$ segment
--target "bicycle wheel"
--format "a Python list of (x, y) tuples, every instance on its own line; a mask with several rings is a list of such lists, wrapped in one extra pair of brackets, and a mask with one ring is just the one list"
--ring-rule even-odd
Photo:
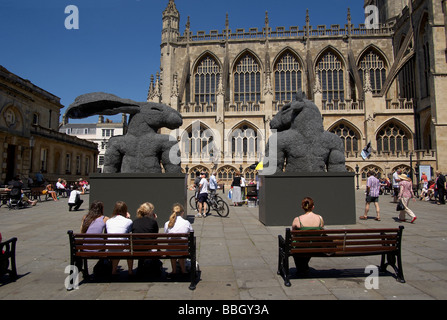
[[(210, 210), (210, 205), (207, 199), (206, 204), (206, 209), (204, 213), (207, 215), (209, 214)], [(196, 209), (199, 213), (199, 202), (197, 202), (196, 205)]]
[(189, 202), (191, 209), (196, 209), (196, 202), (195, 195), (193, 195), (189, 200)]
[(226, 202), (222, 200), (218, 200), (217, 203), (216, 210), (219, 215), (219, 216), (223, 217), (227, 217), (229, 213), (229, 207), (227, 203)]

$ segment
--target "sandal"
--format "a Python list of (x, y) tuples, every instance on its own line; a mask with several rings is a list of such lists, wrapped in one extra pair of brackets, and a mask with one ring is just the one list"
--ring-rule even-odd
[(360, 216), (359, 219), (363, 220), (367, 220), (368, 218), (364, 216)]
[(376, 217), (374, 220), (379, 221), (381, 221), (381, 219)]

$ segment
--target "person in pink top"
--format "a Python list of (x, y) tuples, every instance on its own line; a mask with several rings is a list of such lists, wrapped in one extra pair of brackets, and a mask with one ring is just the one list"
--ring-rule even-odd
[(380, 185), (380, 181), (376, 178), (374, 173), (370, 172), (368, 172), (367, 186), (366, 193), (366, 202), (364, 215), (359, 217), (362, 220), (367, 220), (368, 218), (368, 214), (371, 202), (374, 203), (376, 210), (377, 217), (375, 219), (376, 221), (380, 221), (380, 212), (379, 201)]
[(402, 203), (405, 209), (400, 211), (399, 218), (400, 221), (405, 221), (406, 214), (407, 214), (412, 218), (411, 223), (415, 223), (414, 222), (417, 218), (413, 211), (408, 207), (410, 199), (414, 199), (412, 200), (415, 201), (415, 199), (413, 191), (413, 186), (411, 180), (406, 175), (402, 174), (403, 175), (398, 175), (401, 180), (399, 184), (399, 191), (398, 200), (403, 202)]

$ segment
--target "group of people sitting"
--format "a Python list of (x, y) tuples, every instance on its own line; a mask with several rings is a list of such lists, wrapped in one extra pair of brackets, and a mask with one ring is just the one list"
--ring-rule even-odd
[[(97, 234), (104, 233), (113, 234), (136, 233), (160, 233), (154, 206), (151, 202), (146, 202), (140, 205), (136, 212), (137, 218), (132, 221), (126, 202), (120, 201), (116, 202), (110, 218), (104, 215), (104, 203), (101, 201), (93, 201), (90, 207), (88, 214), (83, 217), (80, 229), (81, 233), (88, 233)], [(184, 207), (177, 203), (173, 205), (171, 214), (169, 219), (164, 225), (164, 233), (188, 233), (193, 231), (191, 224), (184, 216), (185, 212)], [(170, 276), (177, 274), (177, 260), (179, 264), (182, 274), (186, 274), (186, 268), (185, 259), (171, 259), (172, 272)], [(112, 262), (112, 275), (117, 275), (119, 260), (114, 259)], [(133, 275), (133, 260), (127, 260), (128, 270), (129, 275)], [(144, 261), (139, 260), (138, 265), (138, 271), (140, 271)]]
[[(88, 214), (83, 217), (80, 230), (81, 233), (86, 233), (97, 234), (104, 233), (114, 234), (137, 233), (159, 233), (159, 226), (157, 220), (157, 215), (153, 204), (148, 202), (141, 204), (136, 213), (137, 215), (136, 219), (132, 221), (128, 208), (125, 202), (121, 201), (116, 202), (112, 214), (110, 218), (104, 215), (104, 205), (102, 201), (94, 201), (91, 205)], [(302, 200), (301, 206), (305, 213), (293, 219), (292, 228), (295, 230), (322, 230), (324, 227), (324, 221), (321, 216), (313, 212), (315, 205), (312, 198), (307, 197)], [(177, 203), (172, 206), (170, 218), (164, 225), (164, 233), (188, 233), (194, 231), (191, 223), (186, 219), (184, 207), (181, 204)], [(177, 274), (177, 261), (179, 264), (181, 273), (185, 275), (186, 271), (185, 259), (171, 259), (171, 276)], [(294, 257), (298, 272), (304, 272), (309, 269), (308, 265), (310, 258), (306, 258)], [(117, 275), (119, 260), (114, 259), (112, 262), (112, 275)], [(133, 275), (133, 260), (127, 260), (128, 270), (128, 275)], [(138, 262), (138, 270), (141, 268), (143, 261)]]

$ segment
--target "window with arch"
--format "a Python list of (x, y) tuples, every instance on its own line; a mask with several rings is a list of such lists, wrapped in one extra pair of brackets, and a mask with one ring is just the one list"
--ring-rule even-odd
[(421, 48), (421, 56), (419, 60), (420, 69), (422, 72), (420, 73), (421, 83), (421, 94), (423, 98), (429, 96), (430, 86), (429, 88), (430, 65), (430, 54), (428, 28), (429, 27), (428, 22), (428, 17), (429, 16), (425, 15), (422, 21), (419, 34), (419, 48)]
[(359, 151), (359, 139), (360, 141), (359, 135), (355, 130), (348, 125), (343, 123), (341, 123), (331, 130), (331, 132), (339, 136), (343, 142), (345, 150), (345, 152), (355, 152)]
[(202, 173), (200, 172), (205, 172), (209, 177), (210, 173), (209, 169), (203, 166), (197, 166), (195, 167), (190, 169), (189, 171), (190, 179), (194, 180), (197, 176), (197, 172)]
[(259, 63), (257, 61), (254, 56), (249, 53), (245, 53), (239, 60), (236, 64), (234, 68), (233, 74), (234, 78), (234, 101), (246, 103), (247, 102), (258, 102), (261, 98), (261, 75)]
[(383, 173), (382, 169), (378, 167), (373, 165), (370, 165), (365, 167), (361, 170), (361, 174), (362, 180), (367, 180), (368, 176), (367, 174), (370, 172), (375, 174), (375, 176), (377, 179), (381, 179), (383, 174)]
[(219, 82), (221, 72), (221, 68), (214, 58), (210, 55), (206, 55), (198, 64), (194, 73), (195, 103), (206, 103), (210, 104), (216, 101), (216, 94)]
[(360, 61), (359, 66), (359, 72), (360, 78), (362, 82), (362, 86), (364, 86), (365, 74), (368, 72), (370, 76), (370, 81), (373, 94), (377, 94), (381, 92), (382, 87), (386, 80), (386, 64), (384, 58), (372, 49), (365, 53)]
[(391, 152), (393, 153), (397, 151), (402, 152), (409, 151), (410, 141), (410, 137), (408, 133), (399, 125), (393, 122), (383, 127), (378, 133), (376, 138), (377, 140), (377, 150), (380, 152)]
[(344, 69), (342, 61), (336, 56), (333, 52), (329, 51), (322, 56), (316, 66), (316, 72), (318, 73), (321, 84), (323, 100), (330, 101), (337, 100), (344, 101)]
[(280, 102), (287, 101), (291, 101), (293, 96), (298, 92), (302, 91), (302, 68), (296, 56), (289, 52), (285, 52), (277, 61), (274, 67), (274, 74), (275, 100)]
[(218, 180), (227, 181), (232, 181), (235, 174), (235, 173), (239, 171), (235, 168), (227, 165), (222, 167), (217, 170), (217, 178)]
[(258, 142), (257, 131), (249, 125), (245, 124), (240, 126), (232, 132), (231, 136), (232, 146), (231, 148), (233, 157), (242, 157), (246, 156), (251, 157), (256, 157), (258, 150)]
[(183, 134), (180, 142), (181, 148), (181, 152), (182, 156), (197, 158), (197, 157), (201, 157), (204, 159), (208, 159), (214, 155), (214, 138), (212, 130), (207, 128), (204, 124), (199, 121), (195, 121)]

